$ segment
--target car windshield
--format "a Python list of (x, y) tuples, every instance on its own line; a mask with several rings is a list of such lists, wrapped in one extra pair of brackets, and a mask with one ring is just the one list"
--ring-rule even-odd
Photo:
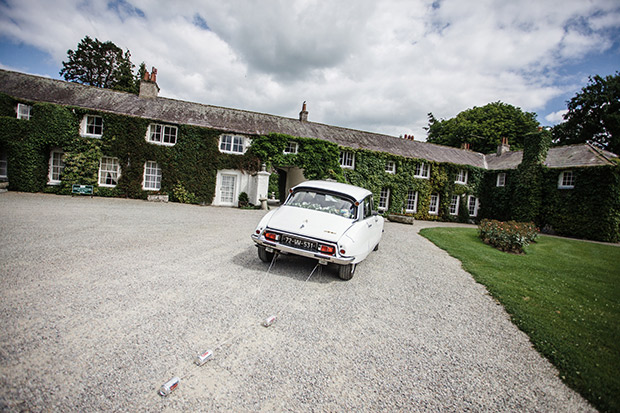
[(309, 209), (320, 211), (341, 216), (350, 219), (354, 219), (356, 216), (357, 209), (353, 201), (337, 195), (318, 192), (307, 190), (299, 190), (292, 194), (285, 203), (285, 205)]

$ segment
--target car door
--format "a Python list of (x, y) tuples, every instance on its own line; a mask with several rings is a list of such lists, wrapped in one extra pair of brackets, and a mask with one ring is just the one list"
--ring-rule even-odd
[(379, 216), (374, 210), (373, 196), (370, 195), (364, 199), (364, 214), (363, 218), (366, 230), (366, 235), (368, 242), (368, 252), (370, 252), (380, 241), (383, 230), (383, 217)]

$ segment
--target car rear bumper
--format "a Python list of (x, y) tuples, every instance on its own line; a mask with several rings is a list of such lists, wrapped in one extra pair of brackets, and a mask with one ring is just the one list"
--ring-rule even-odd
[(289, 245), (285, 245), (265, 239), (262, 235), (252, 234), (251, 237), (254, 242), (258, 245), (263, 246), (272, 250), (285, 253), (316, 259), (323, 263), (333, 263), (343, 265), (351, 264), (355, 258), (351, 257), (334, 256), (320, 253), (320, 252), (311, 251), (294, 247)]

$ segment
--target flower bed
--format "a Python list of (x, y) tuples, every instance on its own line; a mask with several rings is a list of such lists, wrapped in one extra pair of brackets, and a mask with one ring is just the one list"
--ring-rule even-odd
[(518, 223), (514, 221), (503, 222), (495, 220), (483, 219), (479, 225), (479, 236), (484, 242), (502, 251), (516, 253), (524, 253), (523, 248), (536, 240), (539, 230), (533, 223)]

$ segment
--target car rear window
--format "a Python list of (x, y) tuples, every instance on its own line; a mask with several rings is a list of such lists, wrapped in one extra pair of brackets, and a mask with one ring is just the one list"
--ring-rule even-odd
[(285, 203), (285, 205), (315, 210), (337, 215), (350, 219), (354, 219), (357, 214), (357, 208), (352, 200), (334, 194), (305, 190), (299, 190), (292, 194)]

